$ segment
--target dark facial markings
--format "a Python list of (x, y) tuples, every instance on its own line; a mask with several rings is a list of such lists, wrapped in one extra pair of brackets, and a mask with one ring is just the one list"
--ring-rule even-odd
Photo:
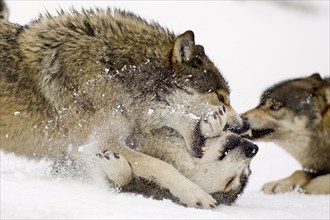
[(219, 94), (217, 94), (219, 101), (223, 103), (225, 102), (225, 99), (223, 95)]

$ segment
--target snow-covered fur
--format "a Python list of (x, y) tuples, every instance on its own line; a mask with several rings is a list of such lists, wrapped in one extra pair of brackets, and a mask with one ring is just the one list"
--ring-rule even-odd
[[(258, 150), (257, 146), (243, 139), (237, 135), (227, 133), (220, 137), (207, 139), (204, 149), (205, 153), (201, 159), (194, 157), (188, 152), (183, 138), (176, 132), (167, 128), (163, 128), (155, 131), (148, 135), (142, 135), (139, 140), (139, 145), (136, 150), (160, 159), (174, 166), (179, 172), (202, 188), (202, 189), (211, 194), (218, 204), (224, 204), (229, 205), (236, 201), (237, 197), (242, 193), (247, 183), (249, 175), (251, 174), (249, 167), (251, 159), (255, 156)], [(123, 192), (135, 192), (158, 199), (167, 198), (179, 202), (169, 191), (160, 187), (145, 179), (134, 176), (133, 171), (136, 165), (128, 163), (122, 155), (110, 151), (106, 151), (98, 155), (109, 179), (119, 186)], [(196, 196), (195, 191), (185, 192), (193, 198)], [(178, 178), (175, 184), (183, 185)], [(115, 170), (120, 171), (120, 176)], [(167, 178), (171, 179), (174, 177), (168, 176)], [(161, 169), (159, 166), (154, 169)]]
[(62, 12), (54, 17), (47, 15), (24, 27), (0, 19), (0, 103), (0, 141), (1, 149), (32, 158), (48, 157), (60, 162), (65, 158), (73, 158), (81, 167), (83, 163), (78, 158), (81, 151), (80, 146), (87, 144), (91, 136), (98, 140), (98, 148), (91, 151), (92, 156), (100, 150), (118, 152), (131, 164), (134, 175), (153, 181), (167, 189), (185, 205), (207, 208), (217, 203), (210, 195), (168, 163), (131, 148), (126, 144), (134, 137), (138, 139), (143, 134), (150, 134), (153, 130), (167, 127), (176, 131), (183, 137), (186, 149), (192, 157), (203, 158), (206, 139), (221, 136), (224, 129), (239, 129), (243, 127), (243, 121), (230, 105), (229, 96), (229, 87), (217, 68), (206, 55), (202, 46), (195, 44), (194, 33), (189, 30), (178, 36), (154, 22), (149, 23), (140, 17), (128, 12), (108, 9), (104, 10), (98, 9), (79, 12), (74, 10), (70, 13)]

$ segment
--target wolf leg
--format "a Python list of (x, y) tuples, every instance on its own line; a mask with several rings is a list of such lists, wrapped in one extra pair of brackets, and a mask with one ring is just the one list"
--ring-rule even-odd
[(133, 175), (135, 175), (154, 182), (160, 186), (169, 190), (173, 196), (178, 198), (182, 203), (190, 207), (194, 207), (207, 208), (215, 207), (216, 203), (212, 196), (203, 190), (197, 185), (188, 179), (184, 176), (177, 170), (171, 165), (163, 161), (158, 159), (136, 151), (131, 149), (123, 144), (121, 144), (114, 146), (112, 145), (106, 149), (109, 151), (113, 151), (118, 152), (123, 155), (128, 162), (131, 166)]
[(312, 179), (308, 184), (303, 187), (305, 193), (308, 194), (330, 194), (330, 174), (325, 174), (327, 175), (322, 175)]
[(293, 191), (298, 188), (298, 189), (302, 189), (302, 187), (309, 183), (312, 178), (313, 178), (312, 174), (301, 170), (297, 170), (299, 171), (296, 171), (290, 176), (286, 178), (280, 180), (267, 183), (262, 187), (262, 191), (263, 191), (268, 194), (281, 193), (283, 193)]
[(109, 151), (105, 151), (101, 153), (97, 153), (97, 155), (100, 159), (100, 162), (103, 170), (106, 174), (110, 180), (110, 181), (119, 186), (124, 186), (128, 184), (129, 183), (132, 176), (132, 171), (131, 167), (129, 163), (123, 156), (116, 152)]
[(226, 111), (224, 106), (220, 106), (222, 107), (211, 105), (213, 106), (209, 106), (209, 107), (203, 115), (200, 121), (200, 129), (201, 135), (202, 135), (206, 138), (210, 138), (214, 137), (219, 136), (221, 135), (227, 122), (227, 116)]

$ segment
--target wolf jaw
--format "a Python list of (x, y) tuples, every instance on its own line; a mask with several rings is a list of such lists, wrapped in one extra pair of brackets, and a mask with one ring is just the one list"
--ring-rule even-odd
[(247, 138), (248, 139), (253, 140), (264, 137), (265, 136), (272, 134), (274, 131), (274, 129), (251, 129), (250, 127), (250, 129), (243, 133), (241, 133), (241, 135), (243, 138)]
[[(274, 85), (265, 90), (261, 96), (259, 105), (252, 109), (246, 112), (241, 116), (251, 123), (251, 130), (242, 136), (254, 140), (270, 141), (276, 143), (297, 160), (301, 165), (304, 170), (300, 170), (295, 172), (289, 177), (265, 184), (262, 190), (267, 193), (282, 193), (292, 191), (298, 185), (302, 188), (302, 192), (312, 194), (329, 194), (329, 175), (330, 167), (329, 158), (327, 157), (330, 144), (329, 140), (330, 128), (330, 78), (321, 78), (320, 74), (315, 73), (310, 76), (285, 80)], [(308, 170), (315, 170), (320, 172), (312, 173)]]

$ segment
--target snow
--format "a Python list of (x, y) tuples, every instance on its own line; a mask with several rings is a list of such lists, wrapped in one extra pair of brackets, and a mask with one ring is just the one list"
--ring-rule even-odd
[(154, 112), (154, 110), (152, 109), (148, 109), (148, 115), (152, 115)]
[[(10, 11), (10, 20), (24, 25), (46, 9), (53, 13), (60, 7), (67, 11), (70, 7), (113, 6), (133, 11), (145, 18), (155, 20), (179, 33), (190, 29), (194, 31), (197, 43), (203, 44), (206, 52), (223, 73), (231, 88), (231, 104), (239, 113), (257, 105), (259, 96), (264, 89), (280, 80), (303, 76), (318, 72), (324, 77), (329, 75), (329, 1), (297, 1), (293, 2), (281, 1), (236, 1), (154, 1), (15, 1), (9, 0), (8, 4)], [(265, 195), (259, 190), (264, 183), (288, 176), (301, 166), (290, 156), (273, 143), (258, 143), (259, 151), (251, 163), (252, 174), (247, 188), (233, 206), (220, 206), (212, 210), (203, 210), (181, 207), (167, 200), (160, 201), (144, 198), (140, 195), (122, 194), (107, 188), (105, 184), (98, 179), (83, 182), (67, 179), (68, 180), (55, 179), (50, 176), (49, 164), (46, 160), (36, 161), (30, 160), (8, 153), (1, 152), (1, 219), (106, 219), (265, 219), (330, 219), (330, 195), (303, 195), (296, 192), (276, 195)]]

